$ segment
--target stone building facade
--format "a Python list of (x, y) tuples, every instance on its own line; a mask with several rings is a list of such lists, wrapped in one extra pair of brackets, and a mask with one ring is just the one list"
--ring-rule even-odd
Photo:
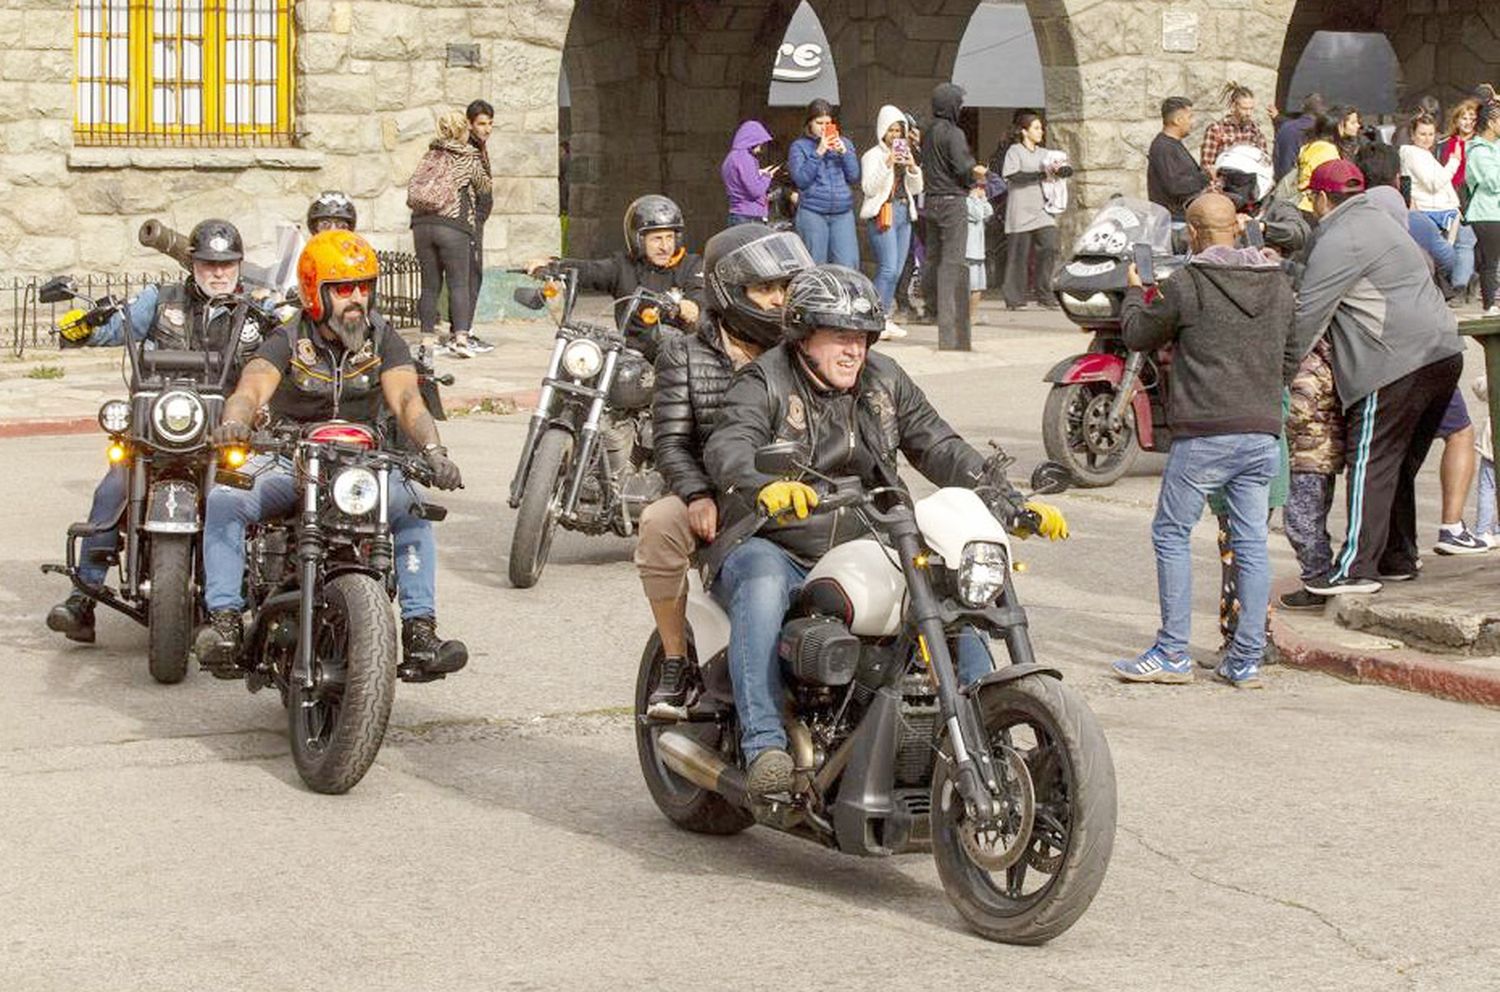
[[(365, 229), (380, 248), (409, 244), (403, 186), (433, 132), (435, 115), (482, 96), (497, 107), (491, 150), (497, 201), (485, 238), (492, 266), (558, 249), (558, 77), (565, 65), (570, 86), (572, 247), (607, 252), (619, 244), (619, 217), (630, 198), (649, 189), (668, 192), (686, 205), (695, 242), (716, 228), (725, 210), (717, 169), (737, 122), (764, 115), (769, 67), (798, 0), (296, 0), (295, 5), (295, 140), (292, 147), (219, 149), (81, 147), (73, 140), (74, 4), (54, 0), (6, 0), (0, 18), (0, 276), (155, 267), (161, 260), (135, 243), (140, 221), (155, 215), (184, 230), (202, 216), (224, 215), (241, 224), (252, 254), (269, 252), (278, 222), (297, 220), (318, 190), (340, 187), (355, 197)], [(1053, 139), (1080, 165), (1074, 200), (1086, 209), (1118, 191), (1141, 193), (1146, 149), (1158, 129), (1157, 106), (1164, 95), (1184, 93), (1209, 108), (1224, 79), (1248, 83), (1268, 103), (1309, 35), (1320, 26), (1369, 24), (1390, 34), (1405, 64), (1408, 91), (1453, 90), (1496, 72), (1500, 5), (1484, 0), (1026, 0), (1041, 53)], [(886, 102), (924, 109), (933, 84), (948, 78), (965, 28), (979, 0), (811, 0), (829, 38), (838, 70), (845, 129), (864, 147), (877, 107)], [(475, 64), (451, 56), (450, 45), (473, 46)]]

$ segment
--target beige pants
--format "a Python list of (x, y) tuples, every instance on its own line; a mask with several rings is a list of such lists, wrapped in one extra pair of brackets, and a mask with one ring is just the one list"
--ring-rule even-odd
[(670, 495), (651, 503), (643, 512), (638, 525), (639, 538), (634, 557), (647, 598), (652, 601), (673, 600), (686, 595), (686, 578), (691, 556), (698, 547), (698, 541), (690, 526), (687, 506), (678, 496)]

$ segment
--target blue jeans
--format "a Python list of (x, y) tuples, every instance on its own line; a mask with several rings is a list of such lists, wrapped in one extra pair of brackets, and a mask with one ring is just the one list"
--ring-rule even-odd
[[(742, 730), (741, 745), (746, 764), (767, 748), (786, 748), (787, 740), (781, 717), (781, 702), (785, 693), (777, 647), (784, 617), (808, 570), (777, 545), (766, 538), (752, 537), (727, 556), (712, 592), (729, 613), (731, 630), (728, 659), (736, 707)], [(959, 636), (958, 665), (961, 681), (966, 685), (994, 668), (984, 638), (972, 627)]]
[(1238, 570), (1241, 616), (1224, 663), (1236, 680), (1256, 673), (1264, 653), (1270, 576), (1267, 545), (1270, 485), (1280, 466), (1278, 437), (1267, 434), (1233, 434), (1178, 439), (1172, 445), (1163, 478), (1152, 533), (1156, 559), (1161, 621), (1155, 645), (1169, 653), (1180, 656), (1188, 650), (1191, 622), (1192, 564), (1190, 538), (1210, 493), (1221, 488), (1226, 496), (1232, 545)]
[[(244, 609), (245, 535), (247, 525), (284, 516), (298, 508), (303, 490), (284, 460), (272, 465), (269, 458), (257, 457), (246, 470), (258, 474), (250, 491), (216, 484), (207, 497), (204, 541), (205, 601), (209, 612)], [(394, 544), (398, 594), (403, 619), (435, 615), (436, 544), (429, 521), (412, 516), (411, 510), (419, 495), (399, 472), (391, 472), (389, 516)]]
[(891, 227), (881, 232), (874, 217), (868, 221), (868, 238), (876, 258), (877, 270), (873, 281), (880, 299), (887, 313), (893, 312), (895, 289), (910, 247), (912, 228), (906, 203), (897, 201), (893, 206)]
[[(127, 501), (130, 470), (124, 463), (111, 466), (96, 488), (88, 519), (89, 523), (97, 526), (110, 523), (119, 519)], [(92, 552), (112, 552), (118, 547), (119, 532), (117, 527), (81, 540), (78, 575), (81, 580), (91, 585), (102, 585), (108, 572), (107, 566), (91, 562)]]
[(853, 209), (838, 214), (824, 215), (804, 208), (797, 211), (795, 219), (795, 229), (806, 245), (815, 263), (820, 264), (830, 262), (852, 268), (859, 268), (859, 254)]
[(1477, 238), (1473, 228), (1466, 224), (1460, 224), (1454, 246), (1454, 262), (1450, 277), (1450, 285), (1461, 291), (1471, 282), (1477, 270), (1476, 253)]
[(1477, 519), (1475, 532), (1480, 535), (1496, 534), (1497, 530), (1497, 492), (1494, 460), (1481, 457), (1478, 475), (1477, 508)]

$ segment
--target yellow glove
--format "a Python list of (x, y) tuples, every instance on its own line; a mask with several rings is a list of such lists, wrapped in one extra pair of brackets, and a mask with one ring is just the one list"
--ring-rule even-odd
[(1035, 514), (1039, 519), (1036, 529), (1037, 533), (1051, 540), (1066, 540), (1069, 535), (1068, 525), (1062, 512), (1050, 504), (1036, 500), (1025, 502), (1025, 509)]
[(776, 518), (793, 511), (798, 519), (806, 519), (810, 509), (816, 507), (819, 501), (816, 491), (808, 485), (802, 482), (782, 480), (768, 484), (759, 491), (757, 498), (759, 503), (771, 517)]
[(84, 310), (75, 308), (65, 313), (59, 320), (58, 326), (60, 335), (68, 342), (79, 342), (89, 337), (93, 329), (85, 321), (86, 314)]

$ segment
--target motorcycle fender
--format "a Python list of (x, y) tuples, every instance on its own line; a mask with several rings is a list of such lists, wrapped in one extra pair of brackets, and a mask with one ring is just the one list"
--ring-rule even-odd
[(687, 599), (687, 622), (696, 654), (701, 664), (728, 647), (730, 632), (730, 621), (724, 610), (703, 587), (696, 569), (690, 569), (688, 574), (689, 588)]
[(884, 832), (874, 829), (892, 818), (896, 811), (893, 794), (895, 763), (901, 735), (901, 696), (890, 687), (882, 687), (877, 693), (855, 731), (851, 756), (839, 781), (838, 796), (832, 817), (837, 847), (842, 852), (863, 856), (885, 856), (895, 852), (881, 842)]
[(1055, 668), (1036, 663), (1009, 665), (995, 670), (977, 679), (962, 691), (974, 698), (981, 696), (990, 687), (1011, 683), (1035, 675), (1044, 675), (1061, 681), (1063, 677), (1061, 672)]
[[(1051, 368), (1043, 377), (1045, 382), (1061, 385), (1089, 382), (1106, 382), (1117, 386), (1120, 382), (1124, 371), (1125, 361), (1117, 355), (1106, 353), (1084, 353), (1063, 360)], [(1137, 437), (1142, 448), (1146, 450), (1155, 450), (1153, 419), (1149, 398), (1144, 391), (1137, 389), (1132, 398), (1132, 406), (1135, 414)]]
[(199, 488), (194, 482), (177, 479), (155, 481), (150, 487), (147, 499), (147, 507), (142, 529), (152, 533), (196, 533), (202, 529), (200, 510)]

